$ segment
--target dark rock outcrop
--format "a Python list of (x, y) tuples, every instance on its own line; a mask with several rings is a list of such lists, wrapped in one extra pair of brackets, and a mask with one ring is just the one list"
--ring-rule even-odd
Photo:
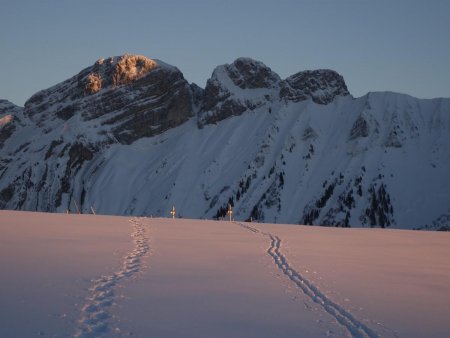
[(265, 104), (274, 100), (274, 93), (280, 82), (279, 76), (268, 67), (261, 62), (248, 58), (239, 58), (232, 63), (216, 67), (211, 77), (207, 82), (205, 89), (203, 103), (199, 119), (199, 126), (218, 122), (231, 116), (239, 116), (247, 110), (253, 110)]
[(79, 115), (83, 121), (96, 120), (100, 126), (110, 125), (108, 132), (113, 134), (115, 139), (124, 144), (129, 144), (142, 137), (152, 136), (179, 125), (193, 115), (193, 102), (192, 93), (189, 85), (179, 70), (162, 62), (152, 60), (142, 56), (130, 55), (98, 60), (94, 65), (83, 70), (77, 75), (55, 86), (37, 93), (25, 103), (25, 114), (39, 125), (43, 125), (53, 121), (57, 124), (70, 119), (75, 115)]
[(350, 140), (354, 140), (354, 139), (367, 137), (369, 134), (369, 129), (368, 122), (361, 116), (359, 116), (353, 124), (350, 132), (349, 139)]
[(271, 88), (277, 85), (280, 80), (279, 76), (263, 63), (249, 58), (239, 58), (230, 65), (225, 65), (224, 67), (228, 76), (233, 82), (237, 86), (242, 89)]
[(239, 58), (231, 64), (222, 65), (216, 68), (208, 81), (205, 89), (203, 103), (199, 118), (199, 126), (215, 123), (231, 116), (238, 116), (249, 110), (253, 110), (263, 106), (268, 102), (273, 103), (279, 101), (292, 101), (297, 102), (310, 99), (317, 104), (329, 104), (338, 96), (344, 96), (349, 95), (348, 89), (342, 76), (331, 70), (325, 70), (303, 71), (289, 77), (285, 80), (281, 80), (279, 76), (261, 62), (247, 58)]
[(334, 100), (336, 96), (344, 96), (349, 95), (349, 93), (343, 77), (336, 72), (331, 70), (310, 70), (297, 73), (287, 78), (284, 83), (280, 92), (280, 97), (292, 101), (298, 102), (306, 99), (310, 97), (315, 103), (322, 104), (329, 104)]

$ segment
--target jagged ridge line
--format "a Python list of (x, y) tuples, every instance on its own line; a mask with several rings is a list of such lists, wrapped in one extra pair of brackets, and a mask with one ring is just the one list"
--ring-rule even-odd
[(277, 236), (268, 233), (262, 232), (256, 228), (240, 223), (235, 223), (240, 226), (254, 233), (259, 233), (270, 238), (271, 242), (267, 252), (273, 259), (276, 266), (293, 282), (314, 302), (322, 306), (326, 312), (332, 316), (343, 326), (348, 330), (353, 337), (361, 337), (378, 338), (379, 336), (375, 332), (359, 321), (350, 313), (337, 304), (332, 301), (325, 295), (311, 282), (302, 276), (296, 271), (292, 269), (284, 256), (280, 251), (281, 243), (281, 239)]

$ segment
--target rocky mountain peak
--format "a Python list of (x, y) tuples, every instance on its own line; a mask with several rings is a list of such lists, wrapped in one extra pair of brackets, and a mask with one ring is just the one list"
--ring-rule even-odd
[(262, 62), (249, 58), (238, 58), (232, 63), (216, 67), (211, 77), (208, 81), (204, 93), (204, 98), (199, 120), (199, 125), (215, 123), (231, 116), (238, 116), (249, 110), (251, 111), (264, 106), (269, 102), (273, 103), (281, 100), (298, 102), (310, 99), (315, 103), (325, 105), (330, 103), (338, 96), (350, 95), (343, 77), (335, 71), (326, 69), (301, 71), (283, 80), (274, 72)]
[(263, 63), (259, 61), (249, 58), (242, 57), (235, 60), (232, 64), (224, 66), (227, 74), (234, 84), (242, 89), (268, 88), (272, 87), (280, 80), (279, 76)]
[(86, 76), (84, 88), (87, 94), (94, 94), (104, 87), (126, 85), (147, 74), (158, 66), (157, 62), (141, 55), (134, 55), (124, 54), (126, 55), (115, 57), (111, 57), (107, 59), (99, 59), (94, 65), (91, 72)]
[(327, 69), (320, 69), (318, 70), (308, 70), (299, 72), (287, 78), (280, 93), (280, 97), (296, 102), (301, 101), (309, 97), (316, 103), (321, 104), (328, 104), (332, 102), (336, 96), (343, 96), (350, 95), (343, 77), (335, 71)]
[[(131, 85), (145, 77), (155, 70), (162, 68), (166, 69), (165, 64), (161, 63), (163, 67), (156, 61), (140, 55), (125, 54), (121, 56), (116, 56), (98, 60), (91, 66), (84, 69), (75, 76), (47, 89), (41, 91), (33, 95), (25, 104), (27, 111), (31, 107), (35, 108), (45, 102), (44, 108), (48, 108), (48, 103), (55, 103), (61, 101), (72, 101), (81, 99), (87, 96), (95, 94), (102, 90), (113, 89), (125, 85)], [(47, 102), (49, 98), (53, 102)], [(174, 71), (177, 68), (173, 67)]]
[(252, 111), (270, 102), (277, 100), (276, 94), (281, 80), (279, 76), (263, 63), (254, 59), (241, 57), (237, 59), (232, 63), (219, 66), (215, 68), (211, 77), (207, 82), (204, 93), (204, 97), (201, 112), (199, 118), (199, 126), (217, 122), (231, 116), (239, 116), (248, 110)]
[(54, 86), (39, 92), (31, 97), (25, 104), (25, 115), (35, 122), (38, 126), (50, 130), (65, 122), (70, 124), (71, 119), (84, 122), (90, 121), (97, 127), (93, 131), (102, 139), (107, 142), (118, 142), (128, 144), (144, 136), (152, 136), (179, 125), (193, 115), (192, 94), (189, 84), (177, 68), (143, 56), (124, 54), (126, 55), (97, 60), (94, 65), (86, 68), (76, 75)]

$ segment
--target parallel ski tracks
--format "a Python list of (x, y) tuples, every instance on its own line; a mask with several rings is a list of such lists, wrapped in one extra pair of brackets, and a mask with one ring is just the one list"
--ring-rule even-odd
[(269, 233), (263, 232), (256, 228), (243, 223), (235, 223), (239, 226), (254, 233), (258, 233), (270, 239), (270, 245), (267, 251), (277, 268), (282, 271), (284, 275), (288, 277), (301, 291), (315, 303), (319, 305), (328, 313), (351, 334), (352, 337), (365, 338), (377, 338), (379, 335), (359, 320), (353, 315), (342, 307), (330, 299), (311, 282), (291, 267), (285, 256), (281, 253), (281, 239), (277, 236)]

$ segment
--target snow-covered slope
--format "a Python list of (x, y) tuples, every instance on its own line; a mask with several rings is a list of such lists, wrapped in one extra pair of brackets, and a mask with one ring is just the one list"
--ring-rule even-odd
[[(131, 71), (126, 81), (114, 84), (119, 68), (107, 65), (119, 65), (121, 57), (99, 62), (75, 77), (36, 95), (27, 102), (21, 121), (23, 126), (7, 136), (1, 149), (0, 208), (51, 211), (78, 210), (89, 213), (93, 207), (99, 213), (126, 215), (167, 215), (174, 204), (181, 217), (210, 218), (224, 216), (228, 202), (234, 206), (234, 218), (242, 220), (252, 218), (258, 221), (343, 226), (370, 226), (437, 229), (450, 227), (450, 179), (448, 175), (450, 164), (450, 99), (421, 100), (402, 94), (385, 92), (371, 93), (357, 99), (349, 95), (343, 78), (337, 73), (327, 70), (301, 72), (283, 80), (263, 63), (246, 58), (216, 68), (205, 89), (187, 83), (177, 69), (158, 61), (125, 55), (135, 61), (131, 66), (142, 63), (150, 67)], [(108, 79), (99, 86), (89, 74)], [(58, 114), (68, 107), (76, 107), (67, 114)]]
[(448, 315), (450, 296), (450, 234), (445, 233), (371, 229), (336, 229), (301, 226), (154, 218), (137, 218), (0, 211), (0, 287), (2, 291), (0, 306), (0, 336), (9, 338), (42, 336), (47, 337), (330, 337), (448, 337), (450, 330)]

